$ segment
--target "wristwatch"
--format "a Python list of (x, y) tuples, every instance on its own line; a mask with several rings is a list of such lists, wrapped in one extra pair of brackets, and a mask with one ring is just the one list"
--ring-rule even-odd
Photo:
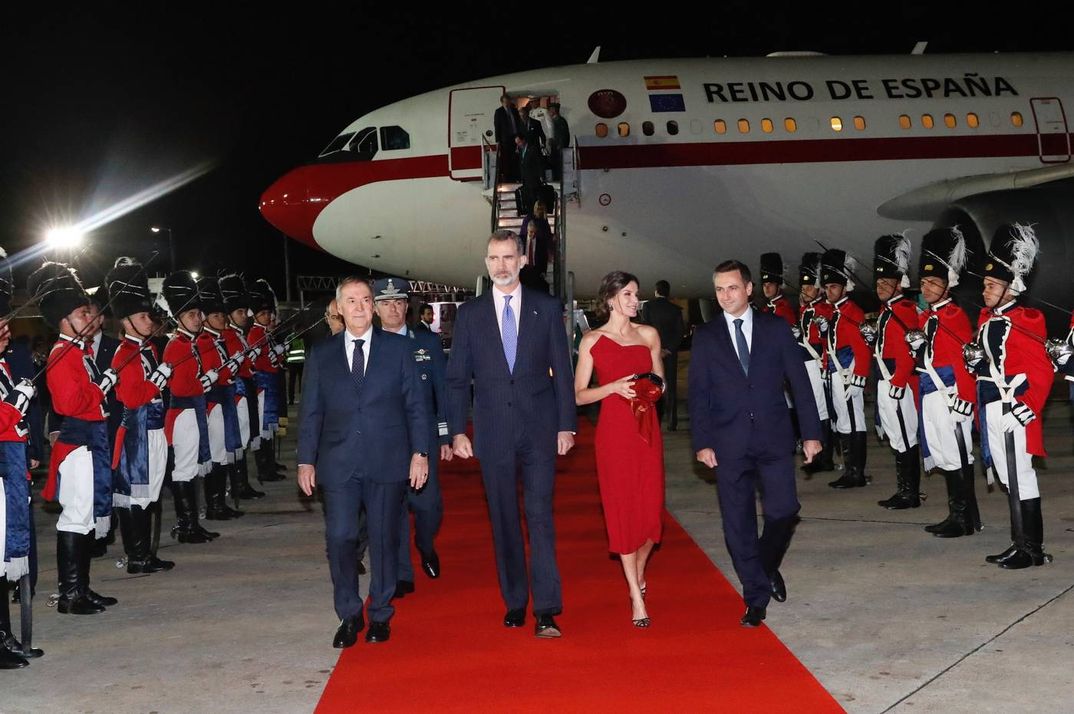
[(417, 455), (423, 458), (427, 458), (428, 456), (427, 452), (417, 452)]

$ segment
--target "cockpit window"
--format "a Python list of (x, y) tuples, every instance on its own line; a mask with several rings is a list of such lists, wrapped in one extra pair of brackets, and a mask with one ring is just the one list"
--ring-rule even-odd
[(353, 154), (355, 154), (354, 158), (362, 160), (369, 160), (373, 158), (378, 150), (378, 144), (377, 131), (376, 127), (369, 127), (361, 130), (356, 133), (348, 146), (348, 150)]
[(410, 144), (409, 135), (402, 127), (396, 126), (387, 126), (380, 129), (381, 145), (385, 151), (393, 150), (410, 149)]
[(333, 139), (330, 144), (318, 155), (322, 157), (341, 150), (354, 135), (354, 132), (348, 132), (340, 135)]

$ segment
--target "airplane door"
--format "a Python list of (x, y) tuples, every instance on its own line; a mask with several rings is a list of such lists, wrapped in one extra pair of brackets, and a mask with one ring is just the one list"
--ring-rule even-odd
[(1060, 163), (1069, 161), (1071, 156), (1070, 140), (1064, 111), (1059, 98), (1031, 98), (1031, 103), (1037, 130), (1040, 160), (1045, 163)]
[(494, 123), (494, 112), (500, 105), (500, 98), (504, 92), (504, 86), (493, 86), (452, 90), (449, 96), (449, 165), (451, 178), (458, 180), (478, 180), (482, 178), (482, 151), (486, 142), (495, 148)]

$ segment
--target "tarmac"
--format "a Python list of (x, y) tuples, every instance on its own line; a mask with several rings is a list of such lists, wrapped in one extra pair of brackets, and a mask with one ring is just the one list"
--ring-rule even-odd
[[(838, 473), (798, 478), (802, 520), (782, 568), (789, 600), (769, 605), (767, 624), (848, 712), (1074, 712), (1074, 443), (1069, 402), (1053, 399), (1045, 413), (1046, 467), (1040, 470), (1046, 546), (1055, 559), (1051, 565), (1009, 572), (983, 562), (984, 555), (1001, 551), (1009, 544), (1006, 495), (977, 482), (985, 530), (973, 536), (947, 540), (930, 536), (921, 528), (946, 516), (946, 494), (940, 477), (922, 479), (929, 498), (919, 509), (887, 511), (875, 503), (894, 492), (893, 462), (888, 447), (870, 435), (868, 487), (839, 492), (826, 486)], [(248, 515), (234, 521), (206, 523), (222, 537), (208, 545), (180, 545), (163, 534), (160, 556), (178, 562), (175, 571), (134, 577), (114, 566), (120, 543), (92, 564), (93, 589), (118, 598), (121, 604), (93, 617), (64, 616), (45, 604), (55, 585), (55, 517), (35, 501), (41, 568), (33, 642), (47, 653), (23, 670), (0, 672), (0, 711), (9, 714), (28, 712), (312, 712), (340, 653), (330, 646), (335, 627), (319, 504), (298, 494), (292, 473), (287, 480), (263, 485), (269, 497), (242, 505)], [(693, 460), (684, 404), (678, 431), (665, 434), (668, 509), (735, 587), (739, 585), (724, 547), (712, 475)], [(670, 588), (690, 574), (661, 572), (657, 552), (649, 587)], [(293, 466), (295, 421), (282, 440), (283, 461)], [(436, 584), (419, 575), (417, 597), (434, 597)], [(165, 526), (174, 521), (170, 501), (165, 502)], [(20, 610), (11, 606), (16, 629)]]

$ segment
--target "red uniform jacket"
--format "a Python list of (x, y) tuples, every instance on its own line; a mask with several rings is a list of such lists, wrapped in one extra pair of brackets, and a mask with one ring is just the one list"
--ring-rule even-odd
[(975, 377), (966, 369), (962, 354), (962, 347), (972, 339), (972, 332), (968, 317), (964, 310), (949, 298), (919, 314), (919, 326), (928, 338), (925, 348), (926, 354), (930, 355), (934, 367), (950, 367), (954, 372), (958, 397), (966, 401), (976, 402)]
[[(26, 433), (21, 429), (16, 428), (24, 418), (22, 414), (13, 404), (6, 402), (0, 402), (0, 441), (9, 442), (24, 442), (28, 439)], [(11, 370), (5, 359), (0, 358), (0, 369), (3, 369), (8, 381), (14, 386)]]
[[(84, 342), (61, 335), (49, 354), (46, 371), (46, 383), (51, 397), (53, 409), (59, 414), (85, 421), (105, 421), (104, 403), (106, 396), (92, 379), (92, 357), (90, 349)], [(48, 479), (41, 496), (52, 502), (57, 496), (58, 468), (66, 456), (78, 446), (57, 442), (52, 451)]]
[(202, 364), (205, 371), (213, 369), (219, 372), (218, 385), (227, 385), (232, 383), (233, 376), (230, 370), (222, 368), (223, 364), (231, 355), (221, 334), (205, 326), (197, 338), (197, 345), (202, 358)]
[(822, 296), (801, 307), (799, 315), (799, 328), (803, 337), (813, 348), (816, 353), (823, 359), (826, 352), (826, 340), (821, 334), (818, 326), (812, 323), (814, 317), (824, 317), (830, 324), (833, 316), (833, 307)]
[[(169, 387), (172, 394), (181, 397), (190, 397), (203, 395), (205, 391), (198, 378), (205, 372), (202, 368), (202, 356), (195, 351), (194, 336), (180, 328), (166, 346), (164, 353), (164, 361), (173, 367), (173, 373), (169, 381)], [(192, 352), (195, 356), (191, 357)]]
[(768, 301), (762, 306), (761, 311), (767, 313), (771, 313), (783, 318), (791, 326), (795, 325), (797, 321), (797, 317), (793, 305), (781, 294), (777, 294), (773, 299)]
[(864, 320), (863, 310), (846, 296), (833, 306), (833, 314), (829, 326), (827, 351), (829, 360), (834, 359), (837, 351), (847, 348), (852, 349), (854, 361), (853, 374), (868, 378), (871, 365), (871, 356), (869, 348), (860, 331), (860, 327)]
[[(1009, 382), (1018, 374), (1026, 374), (1025, 386), (1016, 393), (1016, 400), (1025, 403), (1037, 417), (1026, 426), (1027, 450), (1032, 455), (1045, 456), (1042, 433), (1042, 412), (1054, 379), (1054, 369), (1043, 344), (1046, 337), (1045, 319), (1040, 311), (1013, 302), (994, 310), (982, 309), (979, 319), (978, 340), (989, 355), (994, 355), (996, 369)], [(983, 364), (978, 370), (979, 375), (990, 376), (987, 365)]]
[[(249, 346), (240, 328), (233, 324), (230, 324), (228, 329), (223, 331), (223, 335), (228, 353), (233, 355), (239, 352), (245, 352)], [(248, 358), (243, 360), (238, 372), (238, 377), (244, 379), (250, 379), (253, 375), (253, 369), (252, 360)]]
[(275, 341), (271, 337), (266, 340), (264, 339), (268, 331), (264, 326), (255, 323), (248, 333), (248, 341), (250, 345), (259, 345), (261, 352), (254, 364), (253, 369), (259, 372), (276, 373), (279, 367), (279, 358), (272, 349), (275, 345)]
[(918, 328), (919, 319), (915, 303), (901, 295), (889, 299), (881, 311), (878, 321), (878, 332), (873, 355), (882, 362), (891, 374), (891, 385), (902, 388), (909, 386), (916, 392), (917, 388), (917, 380), (915, 368), (915, 360), (905, 340), (906, 331)]
[(148, 350), (153, 354), (154, 360), (158, 359), (155, 347), (150, 343), (144, 343), (136, 338), (126, 335), (116, 350), (111, 365), (118, 374), (119, 380), (115, 389), (117, 397), (124, 406), (130, 409), (136, 409), (149, 403), (160, 396), (160, 391), (148, 378), (151, 371), (140, 356), (135, 356), (143, 350)]

